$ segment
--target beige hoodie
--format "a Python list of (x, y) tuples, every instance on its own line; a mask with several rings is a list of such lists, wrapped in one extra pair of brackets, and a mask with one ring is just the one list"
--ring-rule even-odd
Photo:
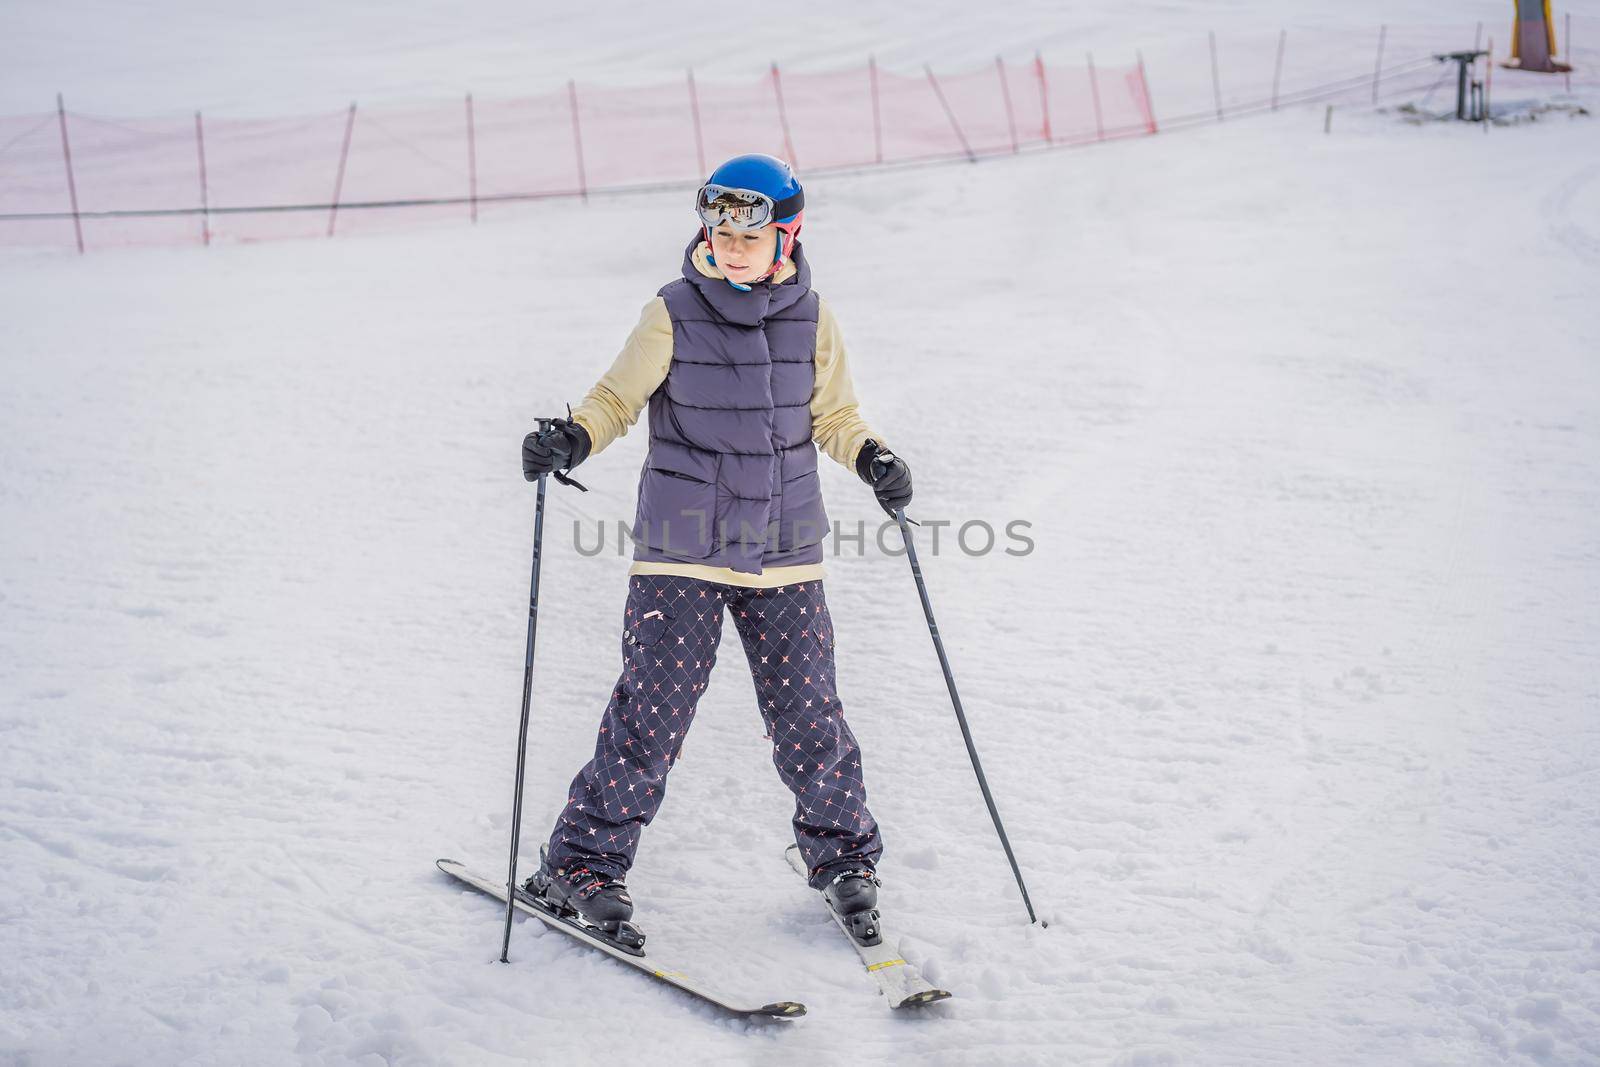
[[(572, 414), (589, 434), (595, 454), (626, 433), (668, 374), (673, 354), (673, 329), (664, 298), (657, 296), (645, 305), (638, 322), (613, 363)], [(857, 455), (866, 440), (885, 441), (861, 417), (840, 330), (828, 304), (819, 294), (814, 386), (810, 406), (813, 422), (813, 440), (822, 451), (853, 472)], [(728, 568), (693, 564), (634, 562), (629, 574), (669, 574), (746, 587), (768, 588), (824, 578), (822, 564), (770, 568), (755, 576)], [(691, 258), (701, 275), (720, 279), (724, 276), (710, 261), (710, 249), (703, 240)], [(780, 284), (796, 273), (792, 262), (786, 262), (772, 280)]]

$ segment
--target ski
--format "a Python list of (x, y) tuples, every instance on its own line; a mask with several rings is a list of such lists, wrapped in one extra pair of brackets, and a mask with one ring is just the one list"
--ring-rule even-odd
[[(680, 971), (661, 963), (642, 951), (635, 954), (609, 941), (595, 932), (554, 913), (518, 889), (515, 904), (518, 909), (537, 918), (548, 926), (612, 957), (643, 973), (735, 1015), (750, 1017), (795, 1018), (806, 1014), (806, 1007), (800, 1002), (781, 1001), (755, 1006), (739, 1003)], [(457, 861), (440, 858), (436, 863), (438, 870), (505, 904), (506, 886), (471, 871)]]
[[(867, 971), (875, 981), (892, 1008), (898, 1009), (929, 1004), (950, 998), (952, 994), (929, 983), (913, 964), (900, 957), (897, 947), (899, 941), (879, 922), (880, 942), (876, 945), (863, 945), (852, 936), (841, 917), (828, 906), (829, 913), (859, 955)], [(809, 871), (797, 845), (789, 845), (786, 851), (786, 857), (791, 867), (809, 884)]]

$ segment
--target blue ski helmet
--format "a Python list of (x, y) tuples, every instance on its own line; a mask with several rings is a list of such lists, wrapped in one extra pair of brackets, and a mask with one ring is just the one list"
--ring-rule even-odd
[(756, 226), (772, 223), (780, 231), (774, 261), (761, 278), (766, 278), (777, 271), (791, 256), (803, 221), (804, 207), (803, 187), (787, 162), (774, 156), (752, 153), (737, 156), (727, 160), (715, 169), (697, 194), (697, 208), (709, 246), (712, 224), (707, 222), (706, 193), (714, 188), (736, 193), (741, 192), (756, 194), (752, 199), (766, 202), (755, 214)]

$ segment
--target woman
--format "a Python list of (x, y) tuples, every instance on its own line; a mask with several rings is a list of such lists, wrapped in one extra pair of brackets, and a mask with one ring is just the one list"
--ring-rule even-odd
[(876, 923), (876, 865), (883, 851), (878, 828), (866, 806), (860, 753), (835, 690), (833, 630), (823, 594), (822, 545), (827, 526), (817, 467), (817, 449), (858, 472), (890, 513), (911, 501), (910, 472), (860, 416), (837, 324), (816, 291), (798, 237), (803, 218), (804, 191), (786, 163), (769, 155), (743, 155), (722, 164), (696, 194), (700, 229), (686, 249), (681, 275), (650, 301), (618, 357), (571, 417), (524, 439), (524, 477), (570, 469), (624, 434), (648, 403), (650, 442), (639, 485), (623, 643), (624, 667), (602, 719), (593, 759), (578, 773), (528, 889), (558, 910), (635, 947), (642, 942), (624, 883), (644, 827), (653, 818), (714, 662), (725, 613), (732, 615), (747, 656), (780, 776), (798, 798), (792, 824), (814, 888), (864, 934)]

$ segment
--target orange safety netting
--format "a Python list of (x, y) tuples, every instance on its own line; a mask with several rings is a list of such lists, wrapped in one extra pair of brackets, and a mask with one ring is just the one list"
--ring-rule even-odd
[(359, 231), (432, 217), (469, 218), (507, 202), (661, 186), (697, 184), (716, 162), (742, 152), (764, 152), (790, 159), (802, 175), (835, 169), (984, 156), (1053, 143), (1071, 143), (1155, 131), (1139, 67), (1062, 67), (997, 63), (959, 74), (889, 72), (873, 64), (827, 73), (785, 73), (776, 68), (758, 82), (736, 85), (683, 81), (644, 89), (613, 89), (571, 84), (564, 91), (519, 99), (472, 99), (419, 107), (363, 107), (285, 119), (216, 118), (197, 114), (165, 119), (116, 119), (70, 111), (0, 118), (0, 244), (82, 243), (86, 246), (263, 239)]
[[(464, 99), (435, 105), (366, 107), (280, 119), (219, 118), (193, 114), (163, 119), (115, 119), (65, 110), (0, 118), (0, 244), (109, 245), (267, 239), (365, 231), (435, 218), (464, 220), (518, 201), (698, 184), (716, 163), (737, 153), (764, 152), (790, 159), (802, 176), (883, 165), (969, 159), (1146, 134), (1312, 102), (1444, 101), (1451, 91), (1437, 52), (1492, 45), (1496, 26), (1397, 26), (1298, 33), (1245, 30), (1163, 42), (1134, 64), (1111, 65), (1003, 61), (962, 73), (886, 70), (872, 62), (825, 73), (784, 72), (775, 66), (761, 79), (741, 84), (697, 83), (692, 73), (675, 82), (628, 90), (571, 83), (558, 92), (513, 99)], [(1570, 39), (1600, 40), (1600, 19), (1564, 19), (1561, 54), (1579, 61), (1577, 84), (1593, 86), (1600, 53)], [(1484, 74), (1495, 89), (1546, 92), (1575, 81), (1500, 69)]]

